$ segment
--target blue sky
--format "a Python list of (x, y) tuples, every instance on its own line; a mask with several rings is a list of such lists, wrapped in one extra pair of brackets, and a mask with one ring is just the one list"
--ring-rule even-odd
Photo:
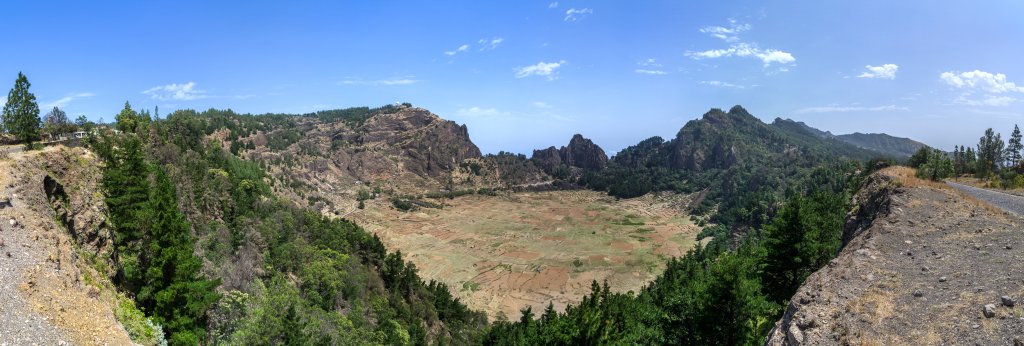
[(987, 126), (1007, 135), (1015, 123), (1024, 123), (1024, 1), (1000, 1), (594, 1), (518, 1), (212, 2), (5, 2), (0, 7), (4, 44), (0, 59), (0, 88), (9, 89), (19, 71), (26, 72), (43, 109), (59, 105), (71, 115), (110, 121), (126, 100), (143, 109), (159, 106), (162, 114), (181, 108), (230, 108), (240, 112), (306, 112), (323, 109), (408, 102), (469, 126), (471, 138), (486, 152), (508, 151), (529, 153), (531, 149), (566, 144), (573, 133), (580, 132), (612, 152), (654, 135), (670, 138), (687, 122), (713, 107), (726, 108), (739, 103), (766, 122), (778, 117), (795, 119), (834, 133), (885, 132), (949, 149), (956, 144), (974, 144)]

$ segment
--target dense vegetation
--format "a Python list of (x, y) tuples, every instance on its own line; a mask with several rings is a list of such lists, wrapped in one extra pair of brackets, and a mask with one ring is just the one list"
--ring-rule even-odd
[[(103, 181), (115, 231), (119, 263), (118, 286), (135, 298), (141, 310), (168, 333), (171, 344), (376, 344), (476, 343), (487, 319), (452, 297), (444, 283), (421, 281), (414, 265), (403, 260), (400, 253), (388, 253), (378, 238), (346, 220), (330, 220), (273, 197), (265, 172), (255, 163), (241, 160), (205, 137), (223, 128), (244, 133), (266, 125), (259, 119), (180, 111), (156, 122), (126, 106), (116, 119), (120, 134), (106, 133), (93, 146), (106, 162)], [(269, 116), (266, 121), (284, 121)]]

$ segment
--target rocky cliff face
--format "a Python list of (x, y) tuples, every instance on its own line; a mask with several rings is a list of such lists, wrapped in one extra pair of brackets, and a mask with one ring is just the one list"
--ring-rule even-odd
[(889, 345), (1010, 345), (1024, 343), (1024, 312), (1018, 303), (1024, 295), (1024, 239), (1020, 233), (1021, 221), (953, 190), (944, 184), (923, 182), (914, 178), (912, 170), (892, 166), (870, 177), (855, 198), (855, 208), (848, 216), (844, 238), (845, 247), (828, 265), (811, 275), (792, 298), (782, 319), (778, 320), (766, 341), (766, 345), (847, 345), (866, 344)]
[(535, 150), (532, 157), (545, 171), (551, 173), (559, 166), (564, 165), (571, 168), (573, 167), (588, 171), (598, 171), (606, 167), (608, 162), (608, 158), (605, 152), (597, 145), (590, 140), (579, 134), (575, 134), (570, 141), (568, 145), (557, 149), (553, 146), (542, 150)]
[(381, 156), (398, 158), (398, 168), (425, 178), (438, 178), (466, 159), (480, 157), (481, 153), (477, 146), (470, 140), (467, 127), (441, 118), (424, 109), (409, 107), (403, 107), (395, 113), (377, 115), (370, 118), (362, 125), (351, 129), (346, 127), (338, 129), (335, 137), (351, 138), (354, 146), (339, 156), (343, 158), (357, 156), (357, 165), (348, 165), (349, 170), (364, 178), (395, 167), (387, 162), (376, 164)]

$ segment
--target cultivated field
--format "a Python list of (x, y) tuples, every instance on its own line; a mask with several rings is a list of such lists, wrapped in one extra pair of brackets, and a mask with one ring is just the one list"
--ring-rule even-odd
[(446, 201), (445, 209), (423, 209), (406, 213), (395, 210), (386, 199), (368, 201), (366, 208), (348, 216), (379, 235), (390, 249), (402, 251), (406, 259), (415, 263), (423, 277), (444, 282), (471, 307), (485, 311), (494, 319), (503, 315), (512, 319), (518, 318), (520, 309), (530, 304), (537, 312), (551, 302), (560, 310), (590, 292), (591, 280), (606, 281), (616, 291), (636, 291), (660, 273), (669, 257), (682, 255), (695, 244), (694, 238), (699, 229), (680, 210), (685, 196), (646, 197), (618, 201), (601, 193), (590, 191), (555, 191), (492, 196), (469, 195)]

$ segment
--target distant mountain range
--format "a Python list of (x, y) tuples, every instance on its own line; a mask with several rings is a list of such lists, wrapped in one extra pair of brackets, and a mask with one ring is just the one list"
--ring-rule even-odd
[(801, 127), (805, 130), (813, 134), (823, 138), (834, 138), (861, 148), (876, 151), (900, 159), (908, 158), (921, 148), (928, 145), (908, 138), (897, 137), (882, 133), (861, 133), (857, 132), (850, 134), (834, 135), (830, 132), (817, 129), (809, 126), (802, 122), (798, 122), (790, 119), (785, 119), (777, 118), (773, 124), (785, 124), (796, 127)]

